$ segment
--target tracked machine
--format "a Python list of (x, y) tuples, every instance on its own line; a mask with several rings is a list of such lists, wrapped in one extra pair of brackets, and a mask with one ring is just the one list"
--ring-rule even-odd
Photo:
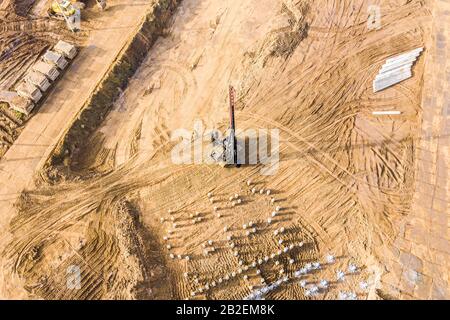
[(81, 19), (81, 7), (77, 4), (82, 4), (77, 2), (72, 2), (68, 0), (53, 0), (51, 5), (47, 12), (49, 17), (55, 19), (61, 20), (65, 20), (68, 28), (73, 32), (79, 31), (79, 22)]
[(48, 10), (48, 13), (49, 17), (61, 20), (65, 20), (65, 17), (70, 18), (76, 15), (77, 11), (77, 7), (75, 6), (75, 2), (72, 2), (68, 0), (61, 0), (63, 1), (53, 0), (50, 7)]

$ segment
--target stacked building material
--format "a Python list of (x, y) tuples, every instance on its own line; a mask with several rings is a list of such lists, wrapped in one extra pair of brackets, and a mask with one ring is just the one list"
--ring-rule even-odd
[(32, 68), (32, 70), (36, 71), (44, 75), (51, 81), (55, 81), (59, 75), (60, 74), (58, 70), (53, 66), (47, 63), (42, 61), (38, 61)]
[(51, 84), (57, 79), (60, 74), (60, 70), (64, 70), (68, 64), (68, 60), (72, 60), (77, 55), (77, 50), (75, 46), (63, 41), (59, 41), (52, 50), (48, 50), (43, 56), (42, 59), (35, 63), (21, 81), (17, 84), (16, 88), (17, 96), (14, 96), (14, 101), (9, 98), (9, 104), (12, 109), (28, 115), (34, 107), (34, 103), (36, 103), (42, 98), (44, 93), (50, 88)]
[(61, 70), (63, 70), (67, 67), (68, 63), (66, 59), (60, 54), (56, 52), (49, 50), (44, 54), (42, 60), (57, 67)]
[(56, 52), (62, 55), (66, 58), (70, 60), (71, 60), (76, 56), (77, 52), (77, 50), (75, 46), (61, 40), (55, 45), (56, 46), (52, 49)]
[(380, 71), (376, 77), (373, 83), (373, 88), (374, 92), (378, 92), (390, 87), (412, 77), (412, 67), (417, 59), (423, 51), (423, 48), (419, 48), (400, 55), (386, 60)]
[(25, 81), (34, 85), (39, 88), (42, 92), (44, 92), (50, 87), (50, 83), (46, 76), (40, 73), (35, 71), (30, 71), (25, 77)]
[(34, 106), (33, 102), (30, 99), (19, 96), (16, 92), (10, 91), (0, 91), (0, 102), (6, 102), (9, 106), (12, 109), (19, 112), (27, 115), (33, 110)]
[(30, 99), (31, 100), (35, 103), (36, 103), (42, 98), (42, 94), (40, 90), (34, 85), (25, 81), (20, 83), (16, 89), (16, 93), (17, 92), (19, 96)]

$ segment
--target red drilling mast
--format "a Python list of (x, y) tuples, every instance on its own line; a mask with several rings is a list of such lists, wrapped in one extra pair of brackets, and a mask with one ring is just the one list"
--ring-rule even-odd
[(234, 113), (235, 109), (235, 89), (230, 84), (229, 89), (229, 94), (230, 112), (230, 128), (231, 130), (235, 130), (235, 117)]
[(237, 164), (237, 157), (236, 146), (237, 144), (235, 132), (236, 129), (235, 124), (235, 89), (230, 84), (229, 88), (230, 118), (230, 134), (226, 142), (226, 160), (227, 164)]

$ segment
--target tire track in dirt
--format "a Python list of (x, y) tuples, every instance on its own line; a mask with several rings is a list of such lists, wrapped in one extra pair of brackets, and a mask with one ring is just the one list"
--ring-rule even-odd
[[(225, 285), (205, 290), (199, 298), (242, 298), (250, 293), (249, 285), (260, 285), (261, 276), (268, 281), (276, 281), (282, 265), (288, 275), (307, 261), (319, 260), (326, 251), (344, 255), (341, 265), (355, 259), (363, 266), (370, 260), (370, 249), (380, 241), (373, 234), (389, 238), (389, 219), (392, 212), (404, 210), (408, 195), (401, 193), (408, 175), (403, 168), (411, 165), (405, 146), (397, 137), (410, 132), (412, 120), (396, 120), (386, 124), (369, 120), (370, 108), (397, 105), (407, 101), (408, 109), (417, 107), (412, 80), (379, 97), (370, 93), (371, 81), (380, 63), (390, 52), (408, 49), (408, 41), (413, 35), (406, 26), (390, 34), (382, 41), (391, 45), (388, 49), (377, 47), (377, 33), (365, 34), (363, 26), (364, 17), (362, 4), (354, 7), (354, 2), (327, 1), (326, 6), (314, 7), (310, 18), (312, 39), (304, 38), (291, 57), (285, 61), (272, 61), (272, 66), (282, 66), (271, 80), (269, 76), (252, 87), (251, 93), (238, 99), (243, 109), (237, 112), (239, 126), (254, 127), (269, 126), (280, 129), (283, 134), (280, 171), (272, 177), (260, 177), (261, 165), (228, 170), (204, 165), (187, 165), (179, 167), (170, 163), (168, 133), (176, 124), (188, 125), (194, 113), (204, 120), (217, 100), (224, 100), (223, 84), (238, 73), (240, 54), (230, 57), (225, 53), (214, 57), (219, 63), (211, 65), (208, 54), (200, 55), (197, 67), (189, 71), (182, 66), (166, 67), (162, 58), (140, 74), (139, 82), (151, 78), (153, 69), (170, 71), (174, 78), (162, 82), (161, 90), (150, 93), (147, 98), (173, 101), (174, 107), (142, 106), (129, 123), (121, 124), (126, 129), (116, 141), (125, 146), (125, 156), (111, 172), (81, 181), (52, 187), (35, 208), (27, 209), (14, 224), (15, 239), (8, 252), (20, 274), (30, 251), (39, 243), (51, 243), (66, 229), (93, 217), (91, 229), (93, 241), (86, 252), (86, 263), (94, 272), (88, 273), (94, 291), (85, 290), (79, 297), (97, 297), (106, 279), (97, 277), (95, 272), (102, 275), (108, 272), (117, 259), (113, 236), (110, 241), (102, 232), (114, 223), (109, 212), (116, 202), (129, 197), (139, 202), (144, 223), (161, 240), (175, 222), (179, 224), (169, 242), (174, 248), (166, 250), (164, 240), (157, 243), (165, 255), (164, 267), (170, 275), (171, 292), (175, 298), (186, 298), (195, 290), (239, 268), (239, 258), (246, 264), (264, 257), (264, 253), (281, 248), (272, 235), (275, 227), (284, 226), (288, 231), (283, 237), (287, 244), (303, 240), (311, 244), (306, 250), (299, 252), (292, 267), (284, 256), (279, 266), (268, 264), (261, 267), (261, 275), (249, 270), (249, 279), (240, 277)], [(236, 34), (240, 20), (246, 17), (232, 1), (218, 6), (227, 8), (211, 37), (218, 50), (226, 52)], [(245, 184), (249, 178), (260, 187), (271, 188), (288, 212), (271, 227), (264, 224), (271, 211), (267, 196), (253, 195)], [(386, 35), (395, 27), (422, 15), (420, 2), (414, 1), (404, 6), (409, 15), (402, 13), (400, 20), (388, 25)], [(289, 284), (268, 297), (305, 299), (300, 287)], [(229, 247), (222, 231), (225, 224), (229, 225), (241, 250), (238, 259)], [(253, 219), (261, 228), (257, 236), (246, 238), (241, 225)], [(214, 192), (224, 217), (217, 218), (206, 196), (208, 192)], [(209, 238), (217, 242), (217, 252), (202, 258), (202, 246)], [(244, 205), (230, 208), (227, 198), (237, 192), (244, 198)], [(126, 106), (133, 104), (145, 88), (130, 86), (131, 94)], [(192, 255), (191, 261), (167, 259), (169, 252)], [(200, 211), (205, 220), (193, 225), (190, 214)], [(180, 89), (163, 91), (165, 85), (180, 83)], [(314, 277), (334, 276), (332, 267)], [(108, 257), (93, 254), (91, 250), (113, 253)], [(385, 18), (390, 21), (400, 13), (400, 8)], [(142, 140), (136, 148), (137, 127)], [(175, 209), (174, 221), (165, 213)], [(174, 117), (185, 120), (173, 124), (169, 119)], [(344, 285), (354, 286), (358, 278), (354, 278)], [(205, 94), (197, 92), (206, 85), (209, 91)], [(377, 145), (378, 141), (389, 141), (388, 145)], [(162, 225), (158, 220), (162, 217), (168, 219)], [(161, 48), (166, 49), (168, 45), (162, 40)], [(384, 132), (390, 123), (393, 130)], [(188, 279), (181, 275), (188, 271)]]

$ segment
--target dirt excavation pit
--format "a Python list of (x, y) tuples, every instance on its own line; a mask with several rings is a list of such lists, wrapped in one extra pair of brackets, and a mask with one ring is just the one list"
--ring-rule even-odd
[[(413, 201), (418, 143), (423, 114), (422, 97), (432, 25), (432, 1), (377, 1), (382, 14), (381, 28), (368, 28), (369, 1), (254, 0), (231, 1), (209, 0), (162, 1), (155, 16), (163, 22), (144, 28), (102, 83), (60, 140), (43, 169), (36, 173), (36, 186), (22, 193), (16, 205), (17, 212), (10, 224), (11, 237), (2, 254), (9, 260), (5, 272), (21, 279), (25, 293), (29, 298), (72, 299), (343, 299), (372, 299), (403, 298), (403, 289), (383, 282), (400, 222), (410, 214)], [(269, 132), (269, 139), (279, 138), (279, 155), (273, 168), (264, 163), (225, 168), (198, 160), (193, 151), (190, 160), (180, 164), (174, 158), (174, 150), (181, 139), (172, 137), (182, 131), (189, 141), (207, 140), (211, 129), (225, 131), (228, 126), (228, 85), (237, 89), (236, 120), (238, 131)], [(413, 67), (413, 77), (379, 93), (373, 93), (373, 81), (387, 58), (421, 47), (426, 48)], [(75, 273), (81, 275), (77, 290), (67, 289), (67, 279)], [(399, 116), (374, 116), (373, 111), (401, 111)], [(243, 133), (238, 133), (238, 139), (249, 141)], [(8, 136), (2, 135), (3, 142), (10, 143)]]

